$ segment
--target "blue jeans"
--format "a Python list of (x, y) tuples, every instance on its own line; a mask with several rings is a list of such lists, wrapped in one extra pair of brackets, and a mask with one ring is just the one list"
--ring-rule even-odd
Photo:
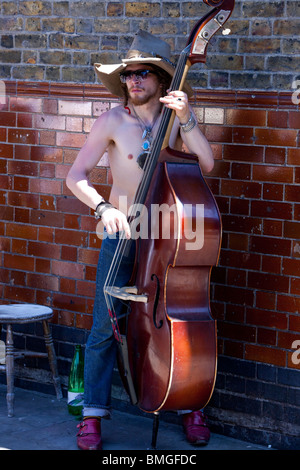
[[(103, 238), (98, 261), (96, 283), (96, 292), (93, 313), (93, 325), (86, 345), (85, 358), (84, 383), (84, 405), (83, 416), (95, 416), (108, 417), (110, 414), (111, 400), (111, 389), (113, 369), (115, 364), (117, 348), (117, 343), (113, 333), (111, 321), (108, 313), (107, 306), (103, 292), (104, 284), (119, 240), (117, 236)], [(122, 258), (122, 262), (117, 275), (115, 285), (121, 287), (127, 284), (130, 279), (134, 265), (135, 243), (132, 243), (130, 253)], [(114, 298), (115, 312), (118, 314), (122, 305), (120, 301)]]

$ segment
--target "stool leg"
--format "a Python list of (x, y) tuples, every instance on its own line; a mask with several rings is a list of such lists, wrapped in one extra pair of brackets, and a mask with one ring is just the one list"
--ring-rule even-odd
[(58, 372), (56, 356), (53, 342), (52, 337), (50, 330), (49, 325), (47, 320), (43, 320), (43, 325), (45, 341), (48, 354), (49, 362), (55, 388), (56, 391), (57, 399), (61, 399), (63, 397), (61, 388), (61, 384)]
[(12, 328), (10, 324), (7, 325), (6, 346), (6, 367), (7, 389), (7, 396), (6, 394), (7, 399), (8, 417), (12, 417), (14, 414), (14, 350), (13, 339)]

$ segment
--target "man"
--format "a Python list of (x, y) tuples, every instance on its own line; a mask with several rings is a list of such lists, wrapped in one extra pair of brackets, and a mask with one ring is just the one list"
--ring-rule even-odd
[[(124, 98), (124, 104), (113, 108), (103, 114), (96, 120), (85, 144), (79, 153), (67, 177), (67, 186), (79, 199), (95, 211), (96, 217), (100, 218), (108, 235), (102, 242), (97, 272), (93, 325), (86, 347), (85, 364), (85, 382), (83, 421), (79, 426), (77, 442), (80, 449), (102, 449), (100, 422), (101, 418), (109, 417), (112, 374), (116, 355), (116, 345), (103, 293), (103, 287), (118, 241), (115, 235), (123, 231), (128, 239), (131, 235), (126, 213), (119, 209), (121, 197), (126, 199), (128, 209), (133, 203), (135, 194), (143, 173), (143, 162), (141, 157), (149, 147), (158, 129), (163, 105), (173, 109), (176, 115), (169, 141), (170, 148), (181, 148), (183, 141), (190, 151), (198, 156), (200, 167), (206, 172), (212, 171), (214, 163), (211, 148), (197, 125), (188, 103), (189, 86), (185, 84), (183, 90), (166, 93), (175, 68), (169, 60), (170, 49), (168, 44), (146, 32), (139, 30), (126, 57), (121, 64), (95, 65), (95, 69), (103, 84), (114, 94)], [(109, 201), (105, 201), (89, 181), (89, 175), (106, 150), (108, 154), (113, 180)], [(208, 443), (209, 430), (205, 422), (202, 411), (186, 413), (182, 418), (187, 438), (191, 443), (198, 444)], [(118, 285), (126, 285), (132, 272), (135, 254), (131, 252), (124, 260), (118, 272)]]

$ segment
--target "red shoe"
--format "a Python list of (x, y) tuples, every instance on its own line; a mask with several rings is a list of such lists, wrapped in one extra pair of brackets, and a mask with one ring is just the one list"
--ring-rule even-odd
[(210, 436), (210, 431), (208, 426), (203, 412), (201, 411), (195, 411), (187, 414), (183, 414), (183, 425), (184, 431), (186, 435), (187, 441), (195, 445), (205, 445), (209, 442)]
[(79, 432), (77, 434), (77, 444), (80, 450), (102, 450), (101, 427), (101, 418), (85, 418), (77, 427), (79, 428)]

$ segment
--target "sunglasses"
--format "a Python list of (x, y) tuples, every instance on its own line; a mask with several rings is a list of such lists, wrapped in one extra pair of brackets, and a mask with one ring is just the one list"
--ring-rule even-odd
[(120, 76), (120, 81), (123, 83), (125, 83), (133, 78), (133, 75), (136, 79), (141, 80), (145, 80), (147, 79), (149, 74), (153, 74), (158, 75), (154, 71), (146, 69), (140, 69), (142, 70), (130, 71), (126, 71), (121, 73)]

